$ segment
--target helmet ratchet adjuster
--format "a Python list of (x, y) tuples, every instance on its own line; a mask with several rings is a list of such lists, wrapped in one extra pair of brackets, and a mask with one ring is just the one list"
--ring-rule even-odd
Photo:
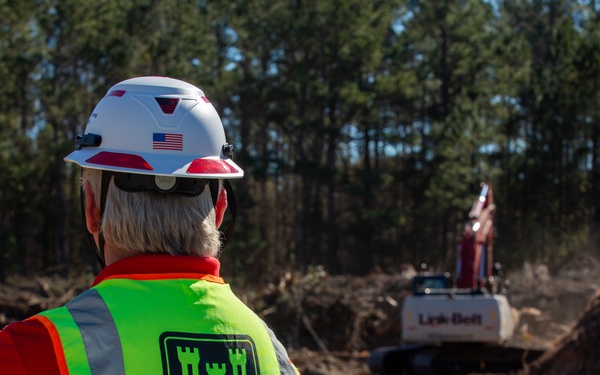
[(80, 150), (84, 147), (99, 147), (102, 142), (102, 138), (101, 136), (96, 134), (88, 133), (89, 134), (78, 135), (76, 139), (76, 150)]
[(177, 193), (191, 197), (197, 196), (203, 192), (208, 180), (204, 179), (185, 178), (181, 178), (173, 176), (147, 175), (129, 173), (109, 172), (114, 178), (114, 184), (120, 189), (129, 192), (136, 192), (152, 190), (162, 193)]

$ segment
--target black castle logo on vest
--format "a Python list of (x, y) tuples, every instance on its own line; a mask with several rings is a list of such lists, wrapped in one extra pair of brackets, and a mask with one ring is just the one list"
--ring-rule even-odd
[(164, 332), (160, 337), (159, 342), (161, 350), (163, 374), (168, 375), (260, 375), (259, 363), (255, 345), (252, 339), (246, 335), (195, 334), (175, 332)]

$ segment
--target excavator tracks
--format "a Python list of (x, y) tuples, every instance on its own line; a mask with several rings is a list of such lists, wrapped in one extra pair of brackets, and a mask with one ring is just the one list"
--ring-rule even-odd
[(522, 369), (524, 365), (537, 359), (543, 352), (542, 350), (497, 346), (489, 346), (477, 344), (459, 344), (442, 346), (424, 345), (416, 345), (381, 347), (373, 350), (369, 359), (369, 366), (372, 373), (378, 375), (438, 375), (483, 374), (505, 374)]

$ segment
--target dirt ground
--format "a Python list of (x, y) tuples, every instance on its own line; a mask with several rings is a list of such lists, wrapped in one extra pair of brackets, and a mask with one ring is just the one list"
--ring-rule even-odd
[[(410, 293), (410, 282), (416, 271), (410, 266), (401, 266), (397, 273), (377, 273), (363, 277), (331, 276), (318, 266), (305, 274), (283, 273), (271, 283), (260, 288), (247, 289), (233, 284), (233, 291), (264, 319), (288, 348), (290, 356), (303, 375), (365, 375), (370, 373), (367, 362), (370, 351), (375, 347), (398, 344), (400, 335), (400, 313), (404, 297)], [(592, 256), (582, 255), (551, 273), (546, 266), (525, 264), (521, 269), (507, 274), (510, 285), (508, 296), (517, 322), (514, 337), (509, 345), (531, 348), (541, 348), (552, 354), (562, 339), (571, 335), (589, 300), (600, 287), (600, 262)], [(89, 286), (94, 276), (82, 275), (75, 279), (65, 280), (55, 276), (28, 279), (13, 277), (0, 286), (0, 326), (14, 320), (22, 319), (42, 310), (62, 305)], [(549, 374), (553, 372), (533, 372), (529, 374)]]

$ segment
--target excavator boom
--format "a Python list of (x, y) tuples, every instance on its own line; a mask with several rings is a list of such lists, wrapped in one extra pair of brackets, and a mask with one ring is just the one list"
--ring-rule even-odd
[(458, 253), (457, 268), (457, 278), (456, 282), (458, 288), (468, 288), (472, 289), (483, 288), (492, 274), (493, 262), (493, 235), (495, 206), (493, 202), (493, 194), (491, 186), (484, 183), (480, 193), (474, 202), (467, 221), (463, 228), (462, 234), (457, 246)]

